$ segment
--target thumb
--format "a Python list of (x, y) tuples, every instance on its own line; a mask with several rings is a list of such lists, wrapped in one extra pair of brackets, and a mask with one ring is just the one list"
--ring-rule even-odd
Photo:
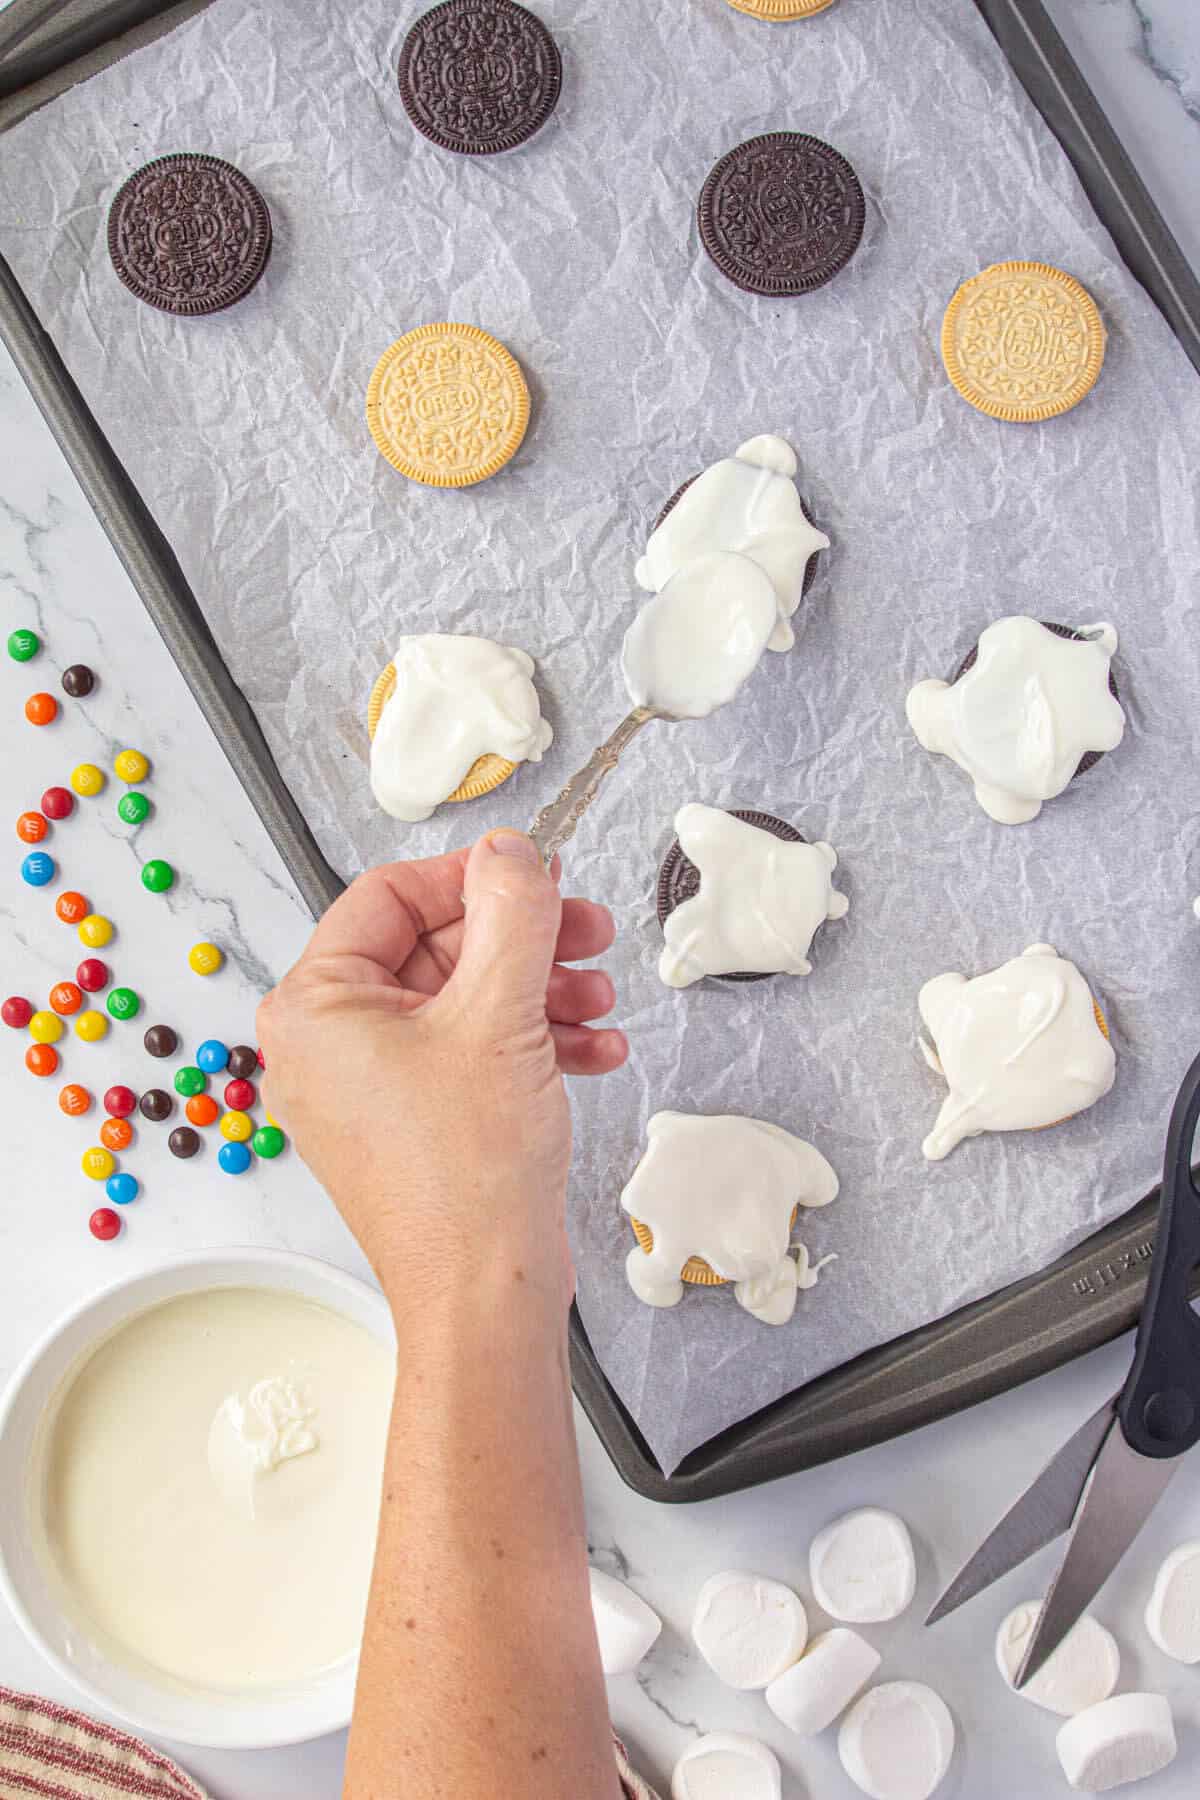
[(490, 833), (474, 846), (467, 863), (464, 888), (465, 916), (463, 943), (452, 984), (459, 998), (493, 1015), (501, 1024), (530, 1024), (544, 1020), (547, 987), (561, 921), (561, 897), (532, 840), (520, 831), (504, 829)]

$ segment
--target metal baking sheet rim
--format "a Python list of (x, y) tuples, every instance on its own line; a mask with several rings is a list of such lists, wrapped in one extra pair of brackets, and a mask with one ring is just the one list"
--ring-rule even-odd
[[(603, 1374), (575, 1309), (569, 1323), (575, 1394), (622, 1478), (643, 1496), (674, 1504), (711, 1498), (828, 1461), (944, 1417), (1053, 1369), (1131, 1328), (1137, 1319), (1155, 1236), (1157, 1192), (1050, 1268), (864, 1355), (740, 1422), (691, 1453), (670, 1477), (665, 1477)], [(0, 334), (176, 664), (315, 917), (344, 886), (326, 861), (279, 772), (254, 713), (232, 679), (174, 553), (109, 445), (4, 259), (0, 254)], [(975, 0), (1028, 92), (1075, 166), (1095, 209), (1200, 371), (1200, 285), (1038, 0)], [(0, 98), (98, 48), (106, 20), (122, 30), (171, 10), (159, 0), (99, 0), (84, 6), (13, 0), (0, 25)], [(53, 18), (69, 10), (71, 22), (55, 33)]]

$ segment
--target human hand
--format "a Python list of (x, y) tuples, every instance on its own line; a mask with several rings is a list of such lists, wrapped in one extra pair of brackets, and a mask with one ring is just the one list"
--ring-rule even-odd
[(357, 879), (324, 915), (300, 960), (258, 1009), (258, 1029), (266, 1064), (267, 1103), (339, 1208), (387, 1288), (403, 1282), (446, 1284), (494, 1256), (506, 1257), (558, 1304), (570, 1296), (563, 1209), (572, 1134), (562, 1074), (600, 1074), (619, 1068), (629, 1051), (622, 1031), (588, 1027), (616, 1002), (611, 979), (601, 971), (569, 968), (608, 949), (616, 933), (608, 909), (582, 899), (562, 900), (529, 838), (516, 831), (491, 832), (470, 851), (378, 868)]

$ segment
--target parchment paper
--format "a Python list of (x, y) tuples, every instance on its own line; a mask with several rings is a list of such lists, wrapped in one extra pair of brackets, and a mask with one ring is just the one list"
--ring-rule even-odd
[[(565, 54), (564, 99), (544, 133), (509, 158), (469, 161), (436, 150), (407, 124), (393, 75), (403, 34), (419, 8), (390, 0), (220, 0), (209, 12), (23, 122), (1, 145), (0, 241), (114, 445), (162, 524), (323, 848), (340, 871), (455, 845), (502, 821), (526, 822), (627, 710), (616, 663), (648, 522), (681, 480), (760, 430), (794, 442), (813, 515), (834, 539), (788, 657), (768, 656), (739, 703), (705, 722), (652, 729), (586, 820), (566, 859), (565, 887), (607, 900), (622, 929), (610, 966), (633, 1053), (625, 1073), (573, 1091), (577, 1136), (570, 1215), (583, 1318), (603, 1365), (665, 1468), (732, 1421), (870, 1346), (1036, 1268), (1137, 1200), (1157, 1178), (1169, 1101), (1200, 1036), (1197, 780), (1200, 387), (1160, 316), (1129, 275), (969, 0), (848, 0), (796, 27), (766, 27), (713, 0), (536, 0)], [(813, 1139), (841, 1173), (840, 1200), (802, 1228), (813, 1255), (839, 1254), (785, 1330), (759, 1326), (724, 1293), (691, 1292), (673, 1313), (644, 1309), (626, 1288), (619, 1191), (641, 1152), (646, 1116), (662, 1107), (757, 1114)], [(915, 678), (952, 672), (985, 623), (1013, 609), (1072, 624), (1108, 617), (1118, 626), (1127, 741), (1030, 825), (1004, 830), (982, 815), (960, 773), (920, 751), (904, 723), (903, 698)], [(1076, 1122), (1047, 1133), (975, 1140), (932, 1168), (918, 1150), (944, 1091), (915, 1050), (917, 987), (946, 968), (979, 973), (1040, 939), (1080, 962), (1107, 1010), (1119, 1056), (1116, 1091)], [(836, 845), (852, 912), (817, 938), (812, 978), (670, 992), (658, 982), (654, 884), (676, 809), (688, 800), (766, 808)], [(479, 631), (532, 653), (556, 745), (488, 800), (400, 828), (373, 809), (366, 778), (365, 699), (401, 631)], [(720, 277), (697, 247), (694, 202), (716, 157), (748, 135), (783, 126), (817, 133), (850, 157), (869, 197), (866, 237), (850, 268), (817, 295), (778, 304), (743, 295)], [(535, 399), (531, 432), (514, 465), (484, 486), (456, 494), (411, 486), (376, 455), (362, 415), (369, 371), (391, 338), (447, 316), (493, 330), (522, 361)], [(138, 304), (116, 283), (104, 246), (106, 205), (131, 169), (176, 147), (215, 152), (246, 170), (270, 202), (275, 244), (267, 275), (249, 300), (211, 320), (176, 321)], [(1110, 333), (1099, 389), (1071, 414), (1041, 427), (1006, 427), (975, 414), (948, 387), (936, 347), (944, 305), (960, 279), (1014, 255), (1064, 265), (1095, 294)]]

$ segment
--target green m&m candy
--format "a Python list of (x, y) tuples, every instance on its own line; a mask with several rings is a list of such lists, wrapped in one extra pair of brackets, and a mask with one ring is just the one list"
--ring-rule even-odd
[(205, 1091), (207, 1084), (207, 1076), (195, 1065), (185, 1065), (175, 1072), (174, 1085), (177, 1092), (186, 1097), (192, 1097)]
[(280, 1128), (272, 1125), (262, 1125), (254, 1133), (251, 1141), (253, 1150), (260, 1158), (272, 1159), (278, 1156), (284, 1148), (285, 1142), (284, 1134)]
[(129, 791), (122, 795), (117, 806), (118, 816), (127, 824), (138, 825), (145, 821), (150, 811), (151, 803), (145, 795), (136, 791)]
[(152, 893), (163, 893), (170, 889), (175, 879), (174, 868), (163, 859), (151, 859), (143, 866), (141, 877), (144, 886)]
[(7, 638), (7, 652), (13, 660), (22, 663), (29, 662), (40, 650), (40, 639), (36, 633), (26, 628), (15, 629)]
[(132, 989), (125, 987), (116, 987), (111, 990), (107, 997), (106, 1003), (107, 1009), (111, 1016), (118, 1020), (127, 1020), (135, 1017), (140, 1009), (140, 999)]

